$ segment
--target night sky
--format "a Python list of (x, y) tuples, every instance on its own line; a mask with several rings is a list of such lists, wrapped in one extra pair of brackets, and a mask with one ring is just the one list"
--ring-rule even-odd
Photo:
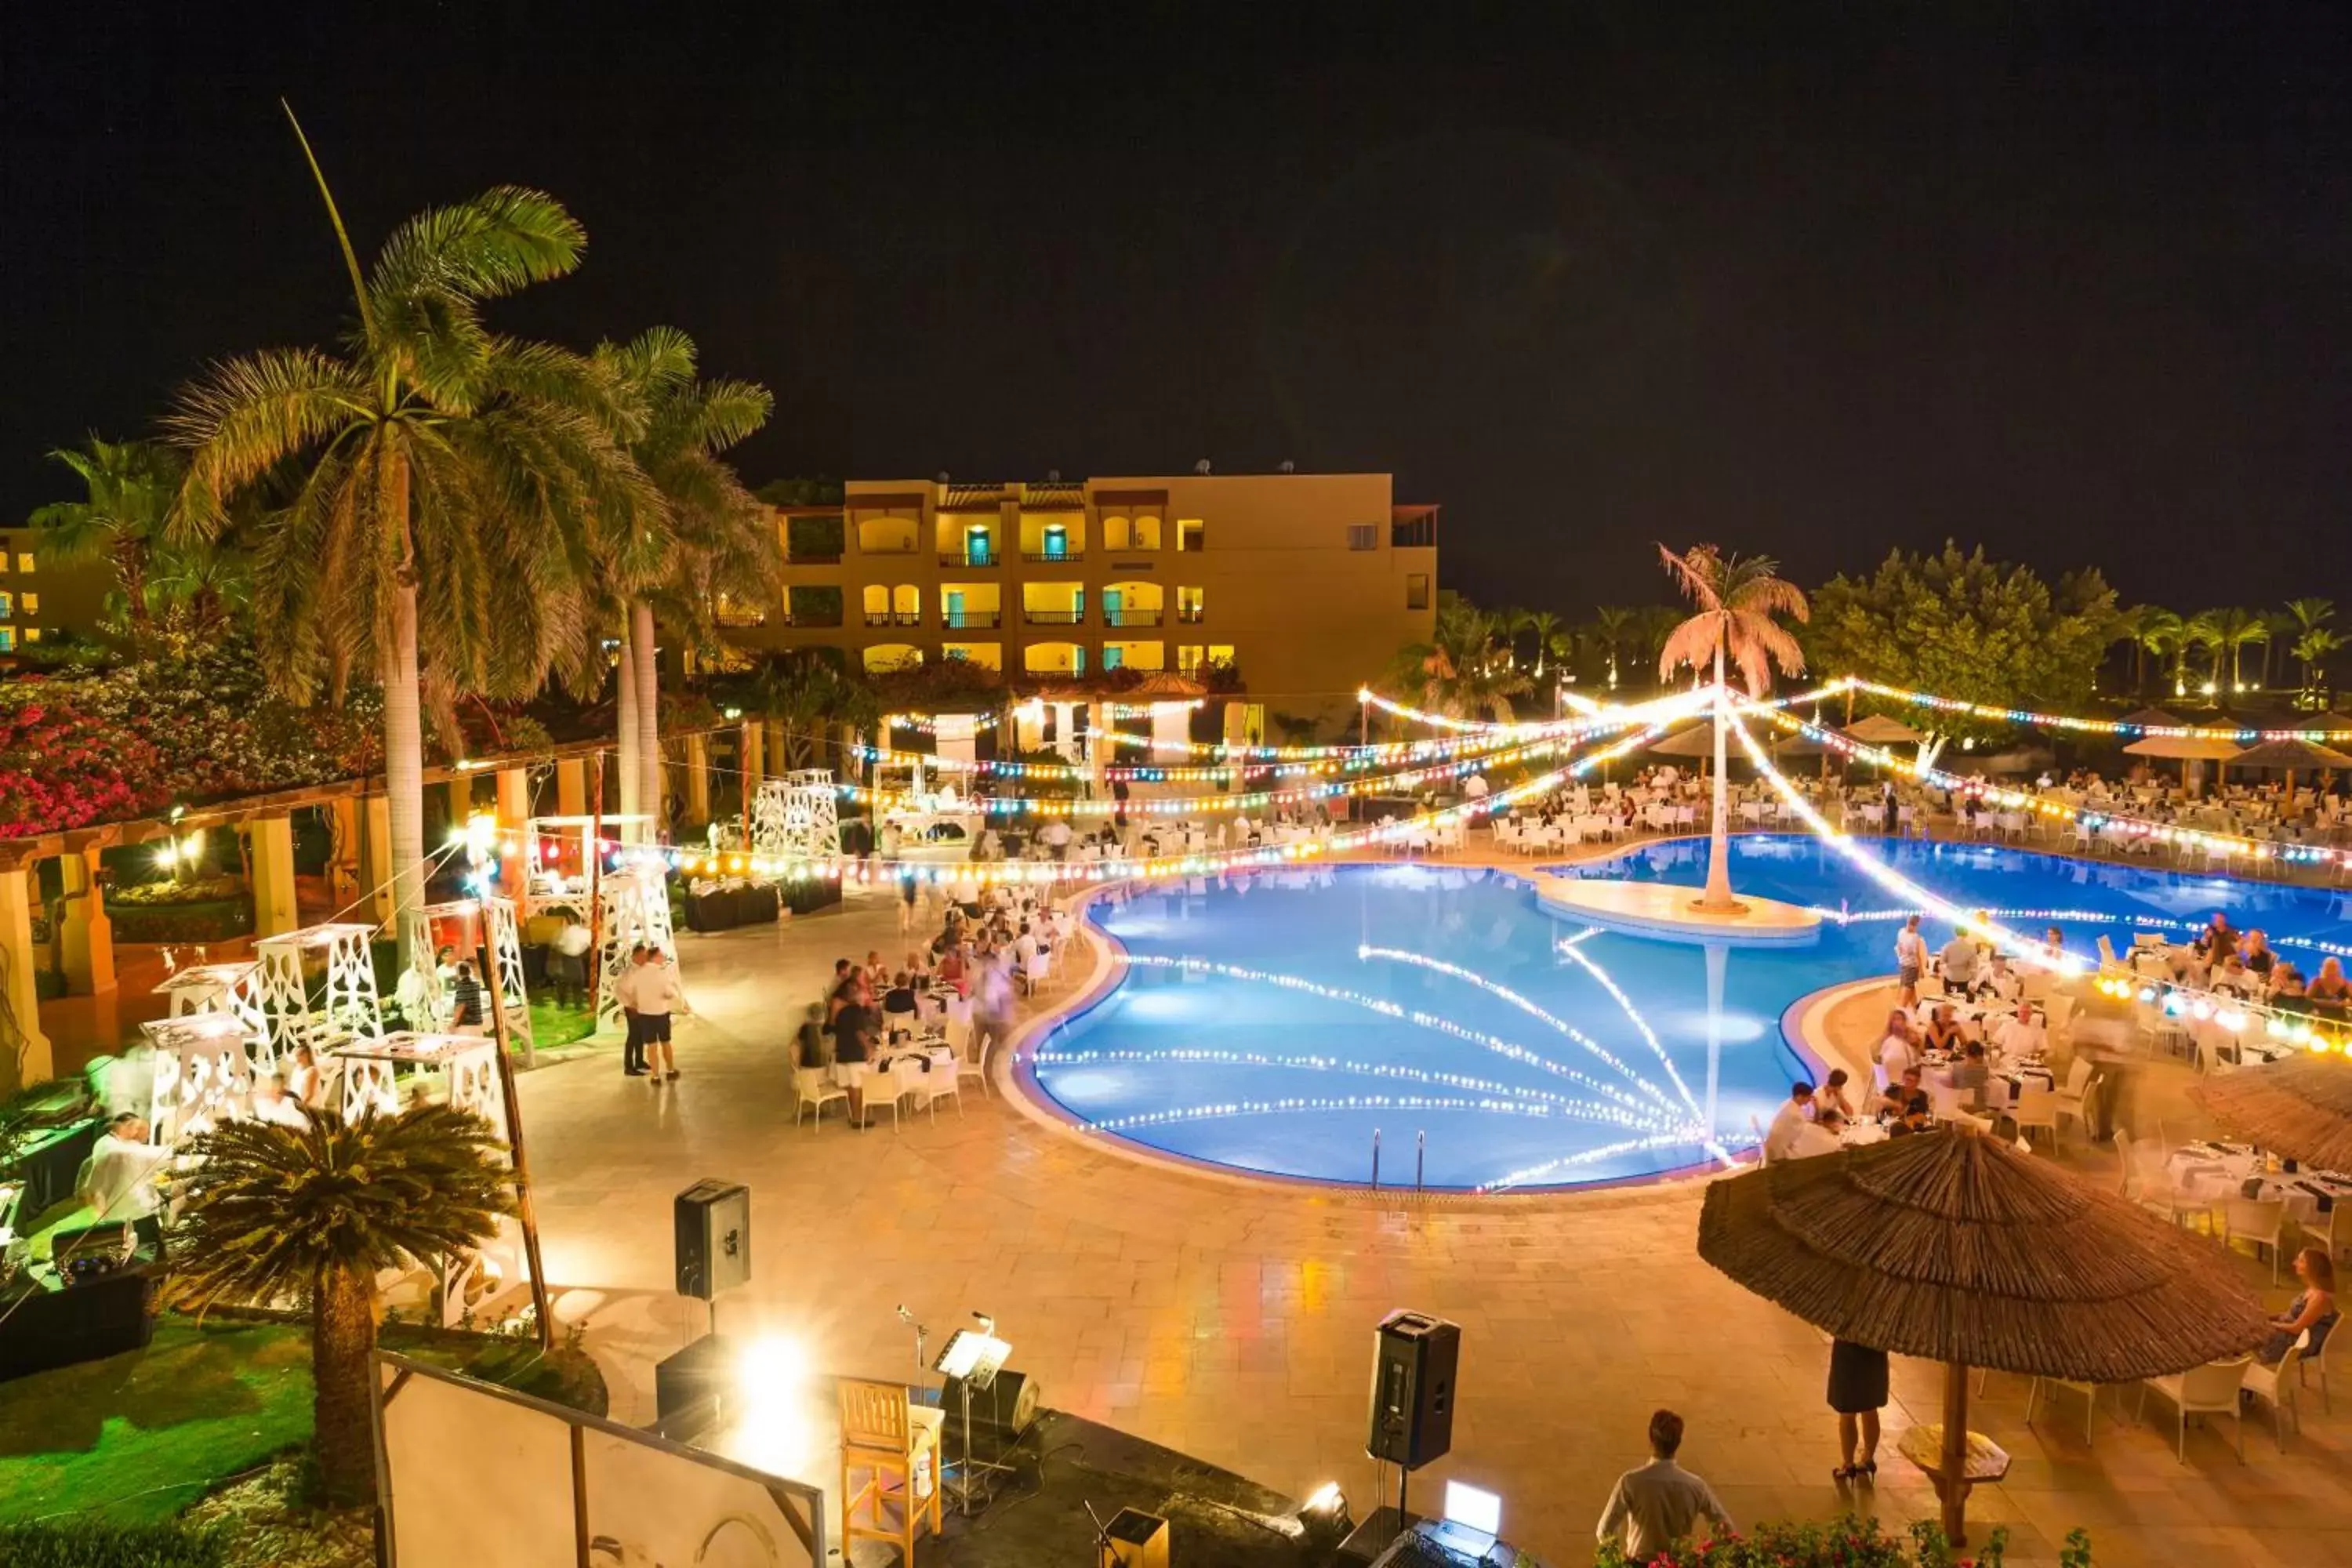
[(203, 360), (252, 346), (331, 340), (349, 310), (339, 260), (276, 99), (301, 113), (364, 254), (401, 216), (505, 181), (545, 187), (572, 206), (592, 240), (583, 271), (496, 309), (498, 325), (583, 345), (667, 321), (701, 342), (708, 372), (761, 379), (779, 395), (773, 425), (738, 455), (748, 479), (806, 474), (972, 479), (1299, 468), (1393, 470), (1400, 500), (1444, 502), (1444, 578), (1479, 597), (1563, 611), (1667, 596), (1649, 542), (1705, 540), (1779, 555), (1803, 582), (1952, 535), (2052, 570), (2095, 561), (2128, 595), (2188, 606), (2352, 592), (2343, 520), (2352, 445), (2352, 22), (2342, 6), (1959, 5), (1298, 7), (965, 5), (929, 24), (917, 7), (634, 6), (635, 28), (597, 31), (592, 5), (433, 5), (12, 6), (0, 39), (0, 517), (69, 493), (42, 452), (86, 432), (141, 433)]

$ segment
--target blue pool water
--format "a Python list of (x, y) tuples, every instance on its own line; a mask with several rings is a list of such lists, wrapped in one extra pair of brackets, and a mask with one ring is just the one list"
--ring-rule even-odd
[[(1410, 866), (1341, 866), (1170, 881), (1097, 902), (1091, 914), (1134, 961), (1118, 987), (1042, 1040), (1033, 1060), (1038, 1083), (1060, 1107), (1106, 1133), (1170, 1154), (1253, 1173), (1362, 1185), (1370, 1179), (1374, 1131), (1380, 1132), (1383, 1184), (1411, 1184), (1420, 1145), (1427, 1186), (1450, 1190), (1546, 1187), (1642, 1178), (1705, 1162), (1710, 1142), (1737, 1147), (1805, 1068), (1782, 1034), (1782, 1013), (1813, 990), (1891, 970), (1896, 902), (1813, 837), (1744, 835), (1733, 840), (1733, 880), (1739, 890), (1852, 915), (1823, 925), (1818, 944), (1796, 950), (1706, 948), (1590, 929), (1538, 909), (1530, 883), (1507, 872)], [(2260, 926), (2308, 973), (2319, 955), (2298, 942), (2352, 943), (2352, 916), (2341, 893), (2185, 875), (1985, 847), (1867, 840), (1866, 847), (1919, 885), (2029, 931), (2058, 924), (2069, 950), (2089, 953), (2103, 932), (2123, 948), (2135, 929), (2181, 932), (2224, 907), (2239, 927)], [(1560, 871), (1697, 885), (1705, 879), (1705, 842), (1674, 840)], [(1931, 945), (1951, 934), (1930, 921)]]

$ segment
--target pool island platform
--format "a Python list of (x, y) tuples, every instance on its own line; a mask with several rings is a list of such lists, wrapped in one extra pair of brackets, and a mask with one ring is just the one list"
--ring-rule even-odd
[(1659, 940), (1758, 947), (1796, 947), (1811, 945), (1819, 940), (1822, 914), (1811, 908), (1748, 894), (1737, 894), (1739, 909), (1728, 911), (1700, 909), (1697, 889), (1674, 883), (1537, 874), (1533, 879), (1538, 904), (1549, 913), (1611, 930)]

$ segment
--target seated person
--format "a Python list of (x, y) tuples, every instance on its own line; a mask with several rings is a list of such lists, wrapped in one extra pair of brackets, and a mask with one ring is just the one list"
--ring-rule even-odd
[(2243, 998), (2251, 994), (2255, 985), (2254, 978), (2239, 955), (2233, 952), (2228, 956), (2211, 978), (2212, 988)]
[(288, 1095), (299, 1105), (307, 1110), (320, 1109), (325, 1103), (325, 1088), (324, 1076), (317, 1066), (313, 1050), (310, 1045), (299, 1043), (293, 1047), (289, 1064), (285, 1074), (285, 1085)]
[(795, 1065), (799, 1068), (822, 1071), (833, 1067), (835, 1059), (834, 1034), (826, 1026), (826, 1005), (821, 1003), (810, 1005), (796, 1034)]
[(1810, 1082), (1799, 1080), (1792, 1084), (1790, 1095), (1779, 1109), (1765, 1135), (1762, 1151), (1764, 1159), (1769, 1162), (1793, 1157), (1801, 1131), (1810, 1125), (1812, 1113), (1813, 1088)]
[(1996, 952), (1990, 959), (1984, 984), (1996, 998), (2007, 1002), (2013, 1002), (2021, 998), (2023, 993), (2023, 978), (2010, 963), (2006, 953)]
[(1960, 1058), (1943, 1070), (1941, 1080), (1946, 1086), (1963, 1093), (1967, 1109), (1980, 1111), (1985, 1109), (1990, 1076), (1984, 1047), (1980, 1042), (1969, 1041)]
[(2271, 1318), (2272, 1335), (2256, 1353), (2263, 1364), (2275, 1366), (2300, 1338), (2310, 1335), (2304, 1354), (2316, 1359), (2341, 1315), (2335, 1300), (2335, 1275), (2332, 1257), (2324, 1247), (2305, 1247), (2296, 1256), (2294, 1271), (2305, 1287), (2284, 1311)]
[(2274, 965), (2268, 1001), (2271, 1007), (2280, 1014), (2308, 1016), (2312, 1009), (2305, 994), (2304, 977), (2291, 963), (2282, 961)]
[(1914, 1066), (1906, 1069), (1899, 1081), (1892, 1082), (1882, 1098), (1879, 1109), (1879, 1119), (1913, 1128), (1925, 1124), (1931, 1113), (1930, 1102), (1923, 1086), (1921, 1068)]
[(1906, 1069), (1915, 1065), (1918, 1060), (1920, 1042), (1909, 1016), (1898, 1009), (1890, 1014), (1885, 1033), (1875, 1053), (1875, 1058), (1890, 1083), (1898, 1079)]
[(1856, 1113), (1848, 1090), (1850, 1079), (1846, 1070), (1841, 1068), (1832, 1069), (1815, 1096), (1816, 1116), (1833, 1110), (1842, 1118), (1850, 1122)]
[(1995, 1050), (2005, 1059), (2014, 1061), (2029, 1059), (2043, 1053), (2048, 1044), (2046, 1029), (2038, 1019), (2031, 1004), (2021, 1001), (2013, 1014), (2000, 1022), (1991, 1034), (1991, 1042)]
[(2278, 961), (2274, 952), (2268, 944), (2266, 933), (2259, 929), (2249, 930), (2238, 956), (2249, 973), (2267, 984)]
[(2194, 944), (2195, 950), (2210, 963), (2218, 963), (2235, 951), (2239, 941), (2238, 932), (2231, 927), (2223, 912), (2217, 910), (2212, 913), (2207, 926), (2201, 930)]
[(1965, 1041), (1962, 1029), (1948, 1004), (1938, 1003), (1934, 1005), (1925, 1035), (1925, 1045), (1928, 1049), (1947, 1055), (1958, 1054)]
[(301, 1105), (289, 1095), (283, 1083), (276, 1073), (265, 1072), (255, 1077), (251, 1100), (251, 1114), (254, 1120), (298, 1130), (308, 1130), (311, 1120)]
[(1814, 1121), (1799, 1126), (1788, 1158), (1801, 1159), (1839, 1152), (1842, 1149), (1845, 1120), (1837, 1110), (1825, 1109), (1819, 1111)]
[(895, 976), (892, 984), (884, 993), (880, 1005), (885, 1025), (893, 1037), (914, 1031), (919, 1003), (908, 975), (902, 971)]

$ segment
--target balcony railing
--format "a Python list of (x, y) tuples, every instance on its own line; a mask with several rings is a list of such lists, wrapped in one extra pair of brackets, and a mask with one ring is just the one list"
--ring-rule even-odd
[(994, 552), (943, 552), (939, 554), (939, 563), (945, 567), (992, 567), (1001, 565), (1003, 558)]
[(786, 555), (783, 563), (788, 566), (839, 565), (844, 558), (840, 550), (824, 552), (793, 552)]
[(860, 540), (858, 543), (858, 553), (866, 555), (899, 554), (910, 554), (918, 552), (918, 544), (914, 539), (908, 538), (899, 541), (885, 540), (874, 542)]
[(865, 622), (869, 627), (881, 626), (913, 626), (921, 625), (921, 615), (919, 611), (893, 611), (875, 612), (869, 611), (865, 614)]
[(844, 625), (844, 616), (837, 611), (829, 615), (808, 613), (798, 614), (787, 612), (778, 618), (780, 626), (794, 628), (838, 628)]
[(1204, 609), (1201, 606), (1179, 607), (1176, 617), (1177, 624), (1184, 625), (1202, 625), (1204, 620)]
[(1162, 611), (1159, 609), (1123, 608), (1105, 611), (1105, 625), (1108, 626), (1129, 627), (1157, 627), (1162, 623)]
[(750, 629), (764, 626), (768, 618), (766, 612), (754, 608), (721, 607), (713, 612), (716, 625), (724, 629)]
[(1023, 560), (1029, 563), (1082, 563), (1086, 557), (1083, 549), (1069, 549), (1060, 552), (1024, 552)]
[(967, 610), (949, 613), (943, 617), (943, 626), (950, 629), (981, 629), (1000, 627), (1003, 622), (1002, 611), (996, 610)]
[(1084, 609), (1031, 609), (1024, 611), (1024, 623), (1033, 626), (1077, 626), (1084, 623)]

